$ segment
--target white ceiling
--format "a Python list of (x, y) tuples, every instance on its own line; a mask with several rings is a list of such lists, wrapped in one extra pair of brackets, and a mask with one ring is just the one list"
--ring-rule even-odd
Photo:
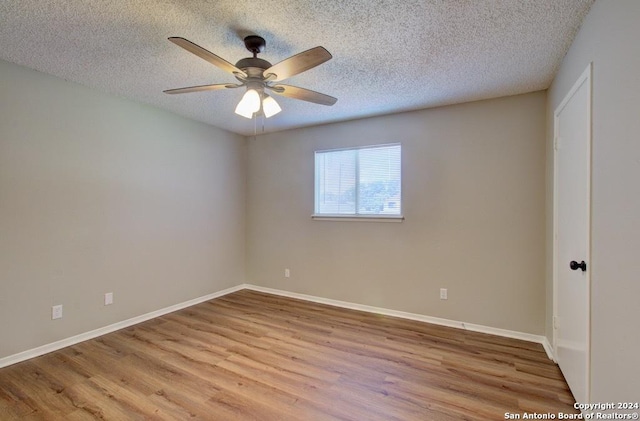
[[(0, 58), (100, 90), (150, 104), (239, 134), (254, 135), (254, 122), (234, 114), (233, 109), (243, 94), (239, 89), (172, 95), (161, 93), (166, 89), (205, 84), (235, 82), (234, 77), (166, 40), (171, 36), (184, 37), (233, 63), (250, 55), (241, 41), (246, 34), (258, 34), (267, 40), (267, 50), (259, 56), (274, 64), (290, 56), (319, 45), (332, 52), (333, 60), (282, 82), (321, 92), (339, 98), (336, 105), (329, 107), (277, 96), (284, 112), (264, 121), (264, 132), (536, 91), (548, 88), (558, 67), (593, 0), (248, 0), (3, 0), (0, 4)], [(263, 131), (259, 120), (257, 132)]]

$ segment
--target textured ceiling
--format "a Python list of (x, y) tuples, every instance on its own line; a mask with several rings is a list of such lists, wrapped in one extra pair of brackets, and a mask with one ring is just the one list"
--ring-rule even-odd
[[(150, 104), (233, 132), (249, 135), (254, 133), (254, 122), (234, 114), (233, 109), (243, 94), (239, 89), (172, 95), (161, 93), (166, 89), (205, 84), (235, 82), (232, 76), (169, 42), (170, 35), (184, 37), (233, 63), (250, 55), (241, 41), (246, 34), (258, 34), (267, 40), (267, 49), (260, 57), (274, 63), (320, 44), (333, 54), (332, 60), (283, 82), (321, 92), (339, 98), (336, 105), (329, 107), (277, 96), (283, 112), (264, 121), (265, 132), (535, 91), (548, 88), (559, 65), (593, 0), (265, 0), (259, 1), (237, 0), (1, 0), (0, 5), (0, 58), (100, 90)], [(262, 131), (263, 121), (257, 121), (258, 132)]]

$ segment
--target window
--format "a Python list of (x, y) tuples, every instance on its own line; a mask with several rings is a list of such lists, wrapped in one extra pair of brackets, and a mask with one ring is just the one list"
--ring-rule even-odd
[(369, 217), (401, 217), (401, 144), (388, 144), (361, 148), (320, 151), (315, 152), (315, 217), (327, 216), (332, 217), (360, 216)]

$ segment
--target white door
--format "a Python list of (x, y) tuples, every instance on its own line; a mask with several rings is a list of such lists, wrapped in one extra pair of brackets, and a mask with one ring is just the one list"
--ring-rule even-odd
[(557, 109), (554, 116), (555, 143), (554, 196), (554, 348), (557, 361), (577, 402), (589, 403), (590, 322), (590, 189), (591, 135), (591, 66), (590, 64)]

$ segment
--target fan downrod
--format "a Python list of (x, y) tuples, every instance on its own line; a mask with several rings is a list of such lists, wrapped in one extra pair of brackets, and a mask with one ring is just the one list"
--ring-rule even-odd
[(266, 46), (266, 42), (264, 38), (256, 35), (249, 35), (244, 38), (244, 43), (247, 50), (249, 50), (253, 55), (255, 59), (259, 53), (263, 52)]

